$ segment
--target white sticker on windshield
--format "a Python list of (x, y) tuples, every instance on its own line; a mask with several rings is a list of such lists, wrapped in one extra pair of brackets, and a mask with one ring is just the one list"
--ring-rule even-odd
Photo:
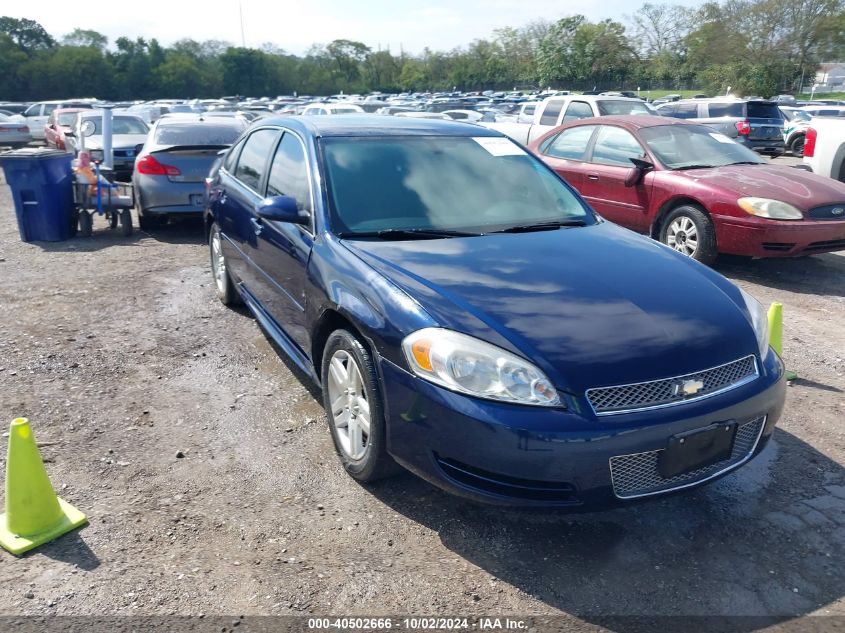
[(733, 144), (734, 142), (732, 139), (720, 133), (712, 133), (712, 132), (708, 134), (716, 140), (721, 143), (729, 144)]
[(521, 147), (512, 141), (506, 138), (496, 137), (472, 137), (474, 141), (494, 156), (501, 156), (524, 155), (527, 153)]

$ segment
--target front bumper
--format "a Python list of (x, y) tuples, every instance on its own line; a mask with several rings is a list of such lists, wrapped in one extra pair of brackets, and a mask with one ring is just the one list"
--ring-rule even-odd
[(782, 221), (768, 220), (752, 217), (719, 216), (714, 214), (718, 250), (724, 253), (756, 257), (794, 257), (835, 251), (845, 249), (845, 220), (808, 220)]
[[(622, 503), (622, 499), (646, 496), (698, 485), (730, 471), (760, 452), (768, 441), (782, 410), (785, 396), (785, 382), (782, 362), (770, 351), (758, 380), (714, 397), (657, 410), (601, 417), (589, 413), (577, 414), (574, 409), (589, 411), (583, 396), (572, 399), (570, 409), (550, 409), (485, 401), (451, 392), (420, 379), (382, 358), (379, 365), (383, 382), (389, 453), (404, 467), (445, 490), (481, 502), (513, 506), (602, 507)], [(729, 421), (747, 424), (759, 419), (761, 425), (756, 430), (746, 458), (719, 469), (667, 489), (640, 496), (620, 485), (620, 460), (616, 460), (616, 482), (611, 475), (611, 459), (663, 450), (672, 435)]]

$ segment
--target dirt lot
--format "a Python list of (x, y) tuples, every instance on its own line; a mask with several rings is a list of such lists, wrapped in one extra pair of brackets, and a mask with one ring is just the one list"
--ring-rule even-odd
[[(789, 389), (787, 407), (771, 446), (749, 466), (715, 484), (693, 492), (597, 514), (525, 513), (476, 506), (444, 494), (409, 474), (370, 489), (354, 483), (339, 466), (315, 391), (286, 364), (247, 312), (225, 309), (215, 298), (199, 224), (185, 224), (122, 239), (96, 220), (94, 237), (55, 244), (25, 244), (18, 240), (8, 187), (0, 185), (0, 420), (26, 415), (32, 421), (54, 484), (65, 498), (90, 515), (90, 526), (18, 560), (0, 550), (0, 615), (165, 615), (362, 614), (560, 615), (575, 628), (633, 630), (613, 615), (776, 615), (824, 631), (845, 620), (806, 617), (845, 612), (845, 255), (826, 255), (787, 261), (720, 260), (716, 268), (766, 303), (779, 299), (785, 306), (785, 359), (801, 377)], [(753, 630), (756, 620), (736, 620), (730, 630)]]

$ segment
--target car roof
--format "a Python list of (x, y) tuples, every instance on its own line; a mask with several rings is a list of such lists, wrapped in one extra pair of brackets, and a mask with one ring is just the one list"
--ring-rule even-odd
[(322, 116), (306, 117), (267, 117), (260, 122), (260, 127), (280, 125), (317, 137), (380, 136), (434, 136), (501, 137), (505, 135), (488, 128), (460, 122), (435, 119), (403, 118), (387, 116), (362, 114), (357, 115)]
[[(611, 115), (578, 120), (577, 124), (606, 125), (618, 125), (632, 130), (667, 125), (694, 125), (699, 126), (702, 124), (681, 119), (671, 117), (651, 115)], [(564, 125), (568, 127), (574, 127), (575, 121)]]

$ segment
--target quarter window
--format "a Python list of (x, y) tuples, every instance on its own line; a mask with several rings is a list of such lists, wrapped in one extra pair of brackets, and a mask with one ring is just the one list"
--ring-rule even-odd
[(627, 167), (634, 166), (629, 158), (643, 158), (644, 150), (633, 136), (626, 130), (612, 126), (602, 126), (597, 136), (592, 155), (592, 162), (609, 165), (617, 165)]
[(241, 153), (235, 173), (235, 177), (248, 187), (258, 192), (265, 172), (267, 160), (277, 136), (277, 131), (268, 129), (255, 131), (247, 140)]
[(590, 105), (584, 102), (578, 101), (573, 101), (569, 105), (563, 118), (563, 123), (570, 121), (593, 117), (594, 114)]
[(267, 196), (290, 196), (296, 200), (298, 209), (311, 212), (311, 207), (305, 154), (302, 143), (290, 132), (284, 134), (273, 159), (268, 181)]
[(597, 127), (593, 125), (585, 125), (565, 130), (555, 137), (545, 148), (541, 148), (542, 152), (549, 156), (572, 160), (581, 160), (594, 130)]
[(244, 142), (242, 140), (239, 144), (232, 148), (232, 149), (227, 155), (223, 164), (223, 166), (229, 173), (233, 173), (235, 165), (237, 161), (238, 156), (243, 146)]

